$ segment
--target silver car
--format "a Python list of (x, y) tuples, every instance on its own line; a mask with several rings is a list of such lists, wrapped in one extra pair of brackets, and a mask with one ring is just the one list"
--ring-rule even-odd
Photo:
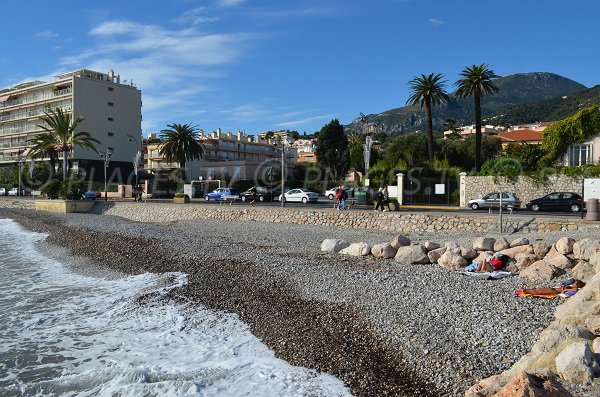
[(515, 209), (520, 208), (521, 202), (515, 194), (511, 192), (493, 192), (485, 195), (480, 198), (471, 200), (468, 202), (468, 206), (474, 210), (477, 210), (481, 208), (500, 208), (500, 201), (502, 204), (502, 208), (505, 209), (510, 207)]

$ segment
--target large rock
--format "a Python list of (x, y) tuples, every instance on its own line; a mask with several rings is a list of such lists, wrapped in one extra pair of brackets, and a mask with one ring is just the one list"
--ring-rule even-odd
[(574, 278), (587, 282), (590, 279), (595, 276), (596, 272), (594, 266), (590, 262), (581, 260), (576, 265), (572, 270), (572, 274)]
[(493, 249), (496, 252), (502, 251), (502, 250), (510, 248), (510, 244), (506, 238), (502, 237), (497, 239), (496, 240), (494, 244)]
[(472, 244), (473, 249), (477, 251), (492, 251), (494, 248), (495, 239), (490, 237), (477, 237), (473, 239)]
[(447, 249), (444, 253), (438, 260), (438, 264), (450, 270), (454, 271), (462, 269), (467, 265), (467, 260), (457, 253), (452, 250)]
[(425, 264), (430, 263), (427, 254), (427, 250), (420, 244), (414, 244), (412, 245), (399, 247), (395, 256), (394, 259), (396, 262), (404, 264)]
[(370, 254), (371, 252), (371, 245), (365, 242), (360, 242), (358, 243), (354, 243), (340, 251), (340, 254), (345, 254), (353, 256), (365, 256)]
[(593, 254), (600, 251), (600, 241), (586, 238), (582, 240), (575, 242), (573, 246), (573, 253), (575, 258), (589, 261)]
[(470, 388), (464, 393), (464, 397), (482, 397), (491, 396), (508, 383), (510, 377), (503, 373), (504, 374), (494, 375), (490, 377), (482, 379)]
[(524, 253), (533, 253), (533, 249), (532, 246), (528, 245), (520, 245), (522, 246), (518, 246), (506, 249), (499, 251), (500, 253), (510, 257), (511, 258), (515, 258), (517, 254)]
[(555, 277), (559, 274), (559, 269), (544, 261), (543, 259), (532, 264), (519, 273), (519, 277), (535, 280), (550, 280)]
[(585, 322), (586, 328), (592, 333), (595, 335), (600, 335), (600, 315), (593, 315), (589, 317), (585, 320)]
[(568, 382), (576, 384), (589, 384), (597, 373), (598, 369), (598, 364), (594, 357), (590, 346), (590, 342), (586, 341), (578, 341), (569, 345), (560, 352), (555, 360), (557, 372), (560, 377)]
[(554, 374), (549, 369), (541, 369), (533, 373), (529, 373), (522, 371), (515, 376), (512, 380), (492, 396), (494, 397), (572, 397), (574, 396), (560, 384)]
[(428, 252), (427, 255), (429, 259), (430, 263), (438, 263), (439, 258), (446, 252), (447, 248), (445, 247), (441, 247), (436, 249), (435, 249)]
[(426, 249), (429, 252), (433, 250), (437, 249), (441, 247), (440, 244), (437, 243), (432, 241), (425, 241), (423, 244), (423, 245)]
[(557, 268), (562, 269), (570, 269), (574, 267), (575, 263), (571, 259), (564, 255), (558, 252), (555, 246), (553, 246), (543, 259), (547, 263), (548, 263)]
[(397, 249), (404, 246), (410, 246), (412, 241), (408, 238), (404, 236), (400, 235), (397, 235), (390, 243), (390, 245), (395, 249)]
[(350, 242), (344, 241), (346, 240), (336, 239), (324, 239), (321, 245), (321, 251), (338, 253), (338, 252), (347, 247), (350, 246)]
[(460, 246), (460, 255), (468, 261), (469, 261), (477, 257), (478, 256), (478, 252), (473, 249)]
[(516, 262), (512, 265), (517, 269), (517, 273), (525, 269), (534, 263), (538, 260), (538, 258), (535, 254), (525, 253), (521, 253), (516, 255), (515, 260), (516, 258)]
[(543, 258), (549, 251), (551, 247), (551, 245), (546, 241), (542, 239), (537, 239), (531, 244), (533, 248), (534, 252), (535, 255), (539, 258)]
[(392, 244), (387, 243), (383, 243), (381, 244), (375, 244), (371, 249), (371, 253), (375, 258), (382, 259), (389, 259), (393, 258), (396, 254), (397, 250), (390, 245)]
[(524, 245), (529, 245), (529, 240), (526, 238), (522, 237), (514, 240), (510, 243), (510, 248)]
[(557, 251), (562, 254), (565, 255), (571, 254), (573, 251), (573, 246), (575, 242), (576, 241), (572, 238), (568, 237), (562, 237), (556, 242), (554, 246), (556, 250)]
[(592, 351), (596, 354), (600, 354), (600, 337), (598, 337), (594, 339), (592, 343)]

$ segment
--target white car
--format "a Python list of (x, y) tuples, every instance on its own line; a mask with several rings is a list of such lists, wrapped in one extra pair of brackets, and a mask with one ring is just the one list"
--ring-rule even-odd
[(11, 188), (8, 192), (8, 195), (11, 196), (17, 196), (18, 194), (18, 190), (20, 190), (16, 187)]
[[(292, 189), (284, 193), (285, 197), (285, 201), (290, 202), (299, 202), (306, 203), (310, 202), (315, 203), (318, 201), (318, 194), (307, 189), (301, 188), (296, 189)], [(281, 199), (281, 194), (279, 197), (279, 202)]]

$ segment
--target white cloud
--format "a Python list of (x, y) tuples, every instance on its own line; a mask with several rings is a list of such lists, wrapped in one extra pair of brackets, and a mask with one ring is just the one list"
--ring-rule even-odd
[(434, 18), (430, 18), (429, 21), (432, 24), (438, 26), (436, 25), (441, 25), (445, 24), (445, 21), (438, 19)]
[(59, 36), (59, 34), (51, 30), (45, 30), (36, 34), (38, 35), (37, 36), (43, 39), (50, 39)]
[(308, 124), (315, 121), (321, 120), (325, 121), (330, 120), (335, 117), (331, 115), (316, 115), (318, 116), (313, 116), (302, 119), (301, 119), (290, 121), (283, 122), (275, 124), (275, 126), (280, 127), (288, 128), (291, 127), (291, 128), (302, 125)]
[(230, 7), (237, 6), (245, 2), (245, 0), (217, 0), (217, 4), (223, 7)]
[(216, 22), (220, 19), (216, 17), (211, 17), (206, 15), (207, 12), (206, 7), (200, 7), (185, 12), (178, 18), (177, 22), (182, 23), (187, 23), (193, 26), (201, 24)]

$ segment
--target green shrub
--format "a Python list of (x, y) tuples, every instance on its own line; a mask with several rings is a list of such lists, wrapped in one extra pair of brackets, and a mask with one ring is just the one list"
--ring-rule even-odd
[(190, 197), (186, 194), (182, 193), (176, 193), (175, 196), (177, 198), (188, 198)]
[(82, 200), (82, 195), (87, 189), (87, 185), (85, 181), (71, 178), (66, 180), (62, 182), (59, 193), (61, 197), (67, 200)]
[(61, 181), (57, 179), (51, 179), (45, 184), (40, 188), (41, 192), (51, 199), (58, 199), (59, 197), (60, 192), (61, 188)]

